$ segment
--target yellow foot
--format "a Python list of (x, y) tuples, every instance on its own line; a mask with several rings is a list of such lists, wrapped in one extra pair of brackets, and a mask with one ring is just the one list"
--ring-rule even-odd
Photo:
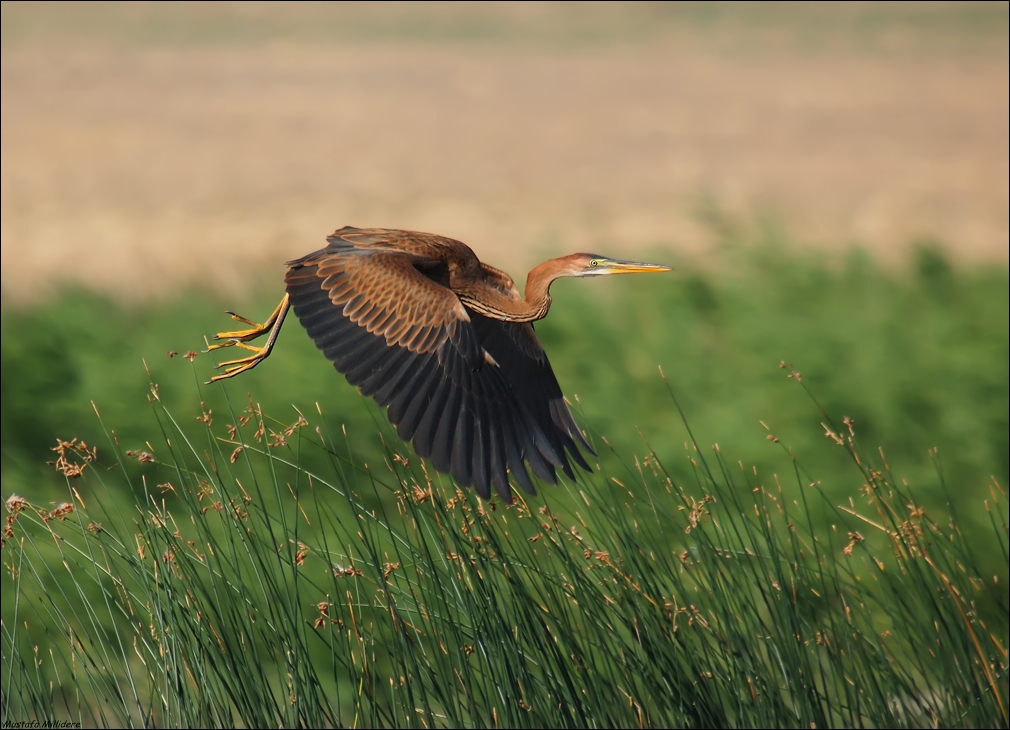
[(242, 322), (251, 326), (251, 328), (243, 330), (220, 332), (213, 336), (215, 340), (224, 340), (224, 342), (212, 345), (208, 344), (208, 351), (231, 346), (255, 339), (265, 334), (271, 330), (276, 319), (275, 315), (265, 324), (258, 324), (231, 311), (227, 312), (234, 320)]
[[(289, 307), (289, 298), (286, 294), (265, 324), (259, 324), (232, 312), (226, 312), (235, 320), (251, 326), (249, 329), (217, 333), (213, 339), (222, 341), (212, 345), (207, 342), (207, 352), (221, 348), (235, 346), (254, 352), (252, 356), (219, 363), (216, 368), (226, 368), (224, 373), (214, 376), (208, 383), (232, 377), (253, 368), (265, 359), (270, 353), (278, 335)], [(269, 338), (263, 347), (256, 347), (245, 343), (269, 333)]]
[(234, 340), (228, 343), (215, 346), (222, 347), (230, 345), (234, 345), (251, 351), (256, 354), (247, 357), (219, 363), (215, 368), (226, 368), (225, 372), (211, 378), (210, 382), (214, 382), (218, 380), (229, 378), (251, 369), (257, 365), (270, 354), (269, 348), (251, 346), (237, 340)]

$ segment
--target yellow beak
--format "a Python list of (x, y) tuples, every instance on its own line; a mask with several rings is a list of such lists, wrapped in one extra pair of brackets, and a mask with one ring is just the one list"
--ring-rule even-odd
[(599, 264), (613, 274), (648, 273), (655, 273), (668, 271), (672, 268), (664, 265), (608, 259), (604, 259)]

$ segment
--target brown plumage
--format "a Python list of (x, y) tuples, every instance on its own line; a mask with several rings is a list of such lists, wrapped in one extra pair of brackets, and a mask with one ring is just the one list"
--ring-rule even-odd
[[(549, 286), (557, 277), (670, 270), (663, 266), (618, 261), (588, 254), (575, 254), (543, 263), (530, 272), (524, 300), (507, 274), (480, 262), (470, 248), (461, 242), (430, 234), (396, 230), (342, 228), (331, 235), (325, 248), (288, 263), (287, 295), (264, 326), (233, 314), (234, 319), (250, 324), (252, 329), (219, 333), (211, 349), (235, 345), (254, 351), (255, 355), (219, 364), (227, 370), (212, 380), (232, 377), (253, 367), (269, 355), (290, 306), (320, 350), (351, 383), (382, 406), (401, 437), (440, 472), (451, 474), (460, 486), (474, 486), (481, 497), (489, 499), (492, 485), (503, 500), (512, 501), (508, 473), (530, 494), (536, 494), (526, 466), (545, 482), (556, 483), (556, 469), (574, 479), (570, 461), (590, 470), (579, 448), (594, 453), (573, 419), (554, 374), (531, 323), (545, 316), (550, 306)], [(269, 339), (262, 349), (245, 343), (269, 332)]]

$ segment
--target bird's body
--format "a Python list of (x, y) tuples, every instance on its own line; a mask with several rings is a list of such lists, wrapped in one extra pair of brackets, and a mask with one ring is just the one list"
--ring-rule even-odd
[[(531, 322), (545, 316), (551, 304), (549, 285), (558, 276), (581, 276), (618, 271), (663, 271), (668, 267), (617, 261), (580, 253), (544, 263), (531, 271), (523, 298), (507, 273), (480, 262), (471, 249), (461, 242), (427, 233), (344, 227), (331, 235), (325, 248), (288, 263), (287, 295), (267, 324), (245, 331), (220, 333), (221, 347), (236, 344), (256, 352), (254, 356), (223, 364), (230, 367), (222, 377), (230, 377), (256, 365), (270, 353), (289, 305), (319, 348), (351, 384), (383, 406), (401, 436), (441, 472), (450, 473), (461, 486), (473, 485), (483, 498), (490, 497), (491, 485), (507, 501), (511, 501), (508, 473), (529, 493), (535, 493), (526, 465), (542, 480), (554, 483), (558, 469), (573, 478), (570, 460), (589, 470), (580, 449), (593, 450), (575, 423)], [(271, 336), (263, 349), (243, 344), (268, 332)]]

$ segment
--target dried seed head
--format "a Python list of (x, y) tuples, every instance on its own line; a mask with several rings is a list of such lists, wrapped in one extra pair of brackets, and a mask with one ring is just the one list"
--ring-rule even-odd
[(6, 506), (9, 512), (15, 515), (28, 506), (28, 501), (16, 494), (12, 494), (6, 501)]

